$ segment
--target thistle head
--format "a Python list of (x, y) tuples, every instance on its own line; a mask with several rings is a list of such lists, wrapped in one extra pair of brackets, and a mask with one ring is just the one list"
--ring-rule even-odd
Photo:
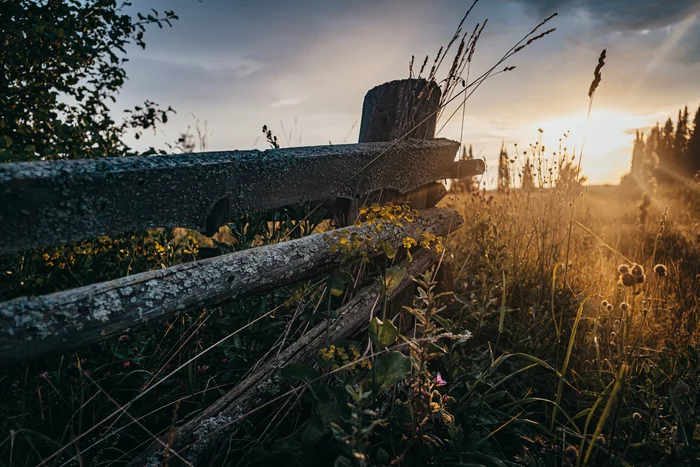
[(575, 465), (579, 454), (578, 450), (575, 446), (569, 445), (565, 450), (563, 454), (563, 466), (570, 467)]
[(621, 278), (623, 285), (627, 287), (633, 287), (637, 282), (637, 277), (631, 273), (624, 273)]
[(664, 277), (667, 275), (668, 271), (666, 266), (662, 264), (657, 264), (654, 268), (654, 272), (660, 277)]
[(635, 276), (640, 276), (644, 275), (644, 267), (638, 264), (634, 264), (632, 267), (630, 272)]

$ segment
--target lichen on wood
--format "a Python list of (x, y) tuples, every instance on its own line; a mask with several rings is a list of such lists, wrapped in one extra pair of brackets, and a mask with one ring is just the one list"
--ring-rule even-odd
[(394, 190), (400, 193), (407, 193), (454, 172), (458, 143), (444, 139), (437, 139), (330, 146), (305, 147), (262, 151), (237, 151), (143, 157), (112, 158), (0, 164), (0, 254), (17, 252), (25, 249), (71, 242), (129, 231), (139, 231), (159, 227), (185, 227), (213, 233), (217, 226), (250, 211), (274, 209), (303, 202), (321, 202), (338, 198), (354, 199), (379, 190)]
[[(340, 235), (374, 236), (377, 241), (399, 242), (406, 236), (418, 238), (423, 231), (442, 236), (462, 226), (462, 218), (456, 211), (449, 209), (428, 209), (421, 212), (414, 222), (403, 225), (387, 225), (379, 234), (373, 226), (365, 224), (313, 235), (283, 243), (270, 245), (139, 274), (115, 280), (42, 296), (17, 298), (0, 304), (0, 364), (15, 363), (39, 358), (58, 352), (65, 352), (123, 334), (125, 330), (157, 320), (172, 319), (187, 311), (213, 306), (234, 298), (267, 290), (305, 279), (337, 265), (342, 259), (342, 253), (333, 251), (332, 245)], [(374, 245), (364, 244), (360, 247), (372, 253)]]
[[(234, 434), (243, 419), (250, 411), (259, 407), (260, 401), (264, 400), (269, 386), (266, 382), (278, 377), (279, 370), (285, 366), (294, 363), (312, 362), (327, 339), (331, 342), (352, 337), (366, 327), (372, 314), (381, 304), (381, 286), (375, 282), (362, 288), (355, 297), (338, 310), (338, 317), (328, 331), (328, 323), (324, 322), (320, 323), (262, 365), (197, 416), (175, 429), (172, 447), (194, 465), (209, 465), (208, 455), (228, 437)], [(394, 299), (411, 281), (411, 276), (418, 276), (439, 260), (440, 256), (433, 250), (420, 250), (413, 258), (412, 262), (405, 261), (400, 265), (406, 268), (407, 273), (397, 287), (389, 293), (388, 299)], [(142, 465), (151, 457), (163, 451), (161, 443), (155, 442), (127, 465), (135, 467)]]

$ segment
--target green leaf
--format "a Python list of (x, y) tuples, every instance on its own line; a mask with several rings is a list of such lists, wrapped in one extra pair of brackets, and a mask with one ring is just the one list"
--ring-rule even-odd
[(381, 321), (378, 317), (374, 317), (370, 323), (369, 330), (371, 339), (374, 345), (375, 345), (380, 349), (388, 346), (395, 342), (399, 334), (398, 330), (390, 320)]
[(294, 363), (288, 365), (281, 370), (280, 374), (283, 379), (290, 380), (310, 381), (320, 377), (322, 375), (310, 365), (298, 363)]
[(689, 415), (685, 405), (683, 402), (681, 397), (676, 390), (670, 388), (669, 393), (672, 407), (681, 421), (685, 421), (689, 419)]
[(375, 391), (380, 392), (391, 387), (395, 384), (403, 380), (408, 375), (411, 370), (411, 364), (410, 359), (399, 352), (391, 352), (380, 355), (375, 359), (374, 372)]
[(345, 276), (342, 271), (337, 269), (329, 276), (327, 284), (330, 291), (333, 296), (339, 296), (343, 295), (345, 287)]
[(13, 141), (11, 137), (7, 135), (4, 135), (4, 137), (5, 147), (8, 148), (12, 145)]
[(395, 249), (391, 243), (384, 241), (383, 240), (382, 245), (385, 255), (388, 259), (394, 259), (397, 253), (396, 249)]
[(390, 267), (386, 270), (385, 283), (385, 289), (387, 294), (391, 293), (392, 291), (396, 289), (404, 278), (406, 274), (406, 269), (397, 265)]

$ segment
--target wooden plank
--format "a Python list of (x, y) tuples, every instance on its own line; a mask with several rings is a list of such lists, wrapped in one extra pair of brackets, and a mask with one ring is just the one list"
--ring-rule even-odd
[[(420, 213), (416, 220), (401, 227), (387, 224), (381, 233), (376, 233), (373, 226), (365, 225), (312, 235), (284, 243), (270, 245), (203, 260), (47, 295), (34, 297), (23, 297), (0, 303), (0, 365), (6, 365), (62, 353), (124, 334), (126, 330), (157, 320), (172, 319), (187, 311), (213, 306), (234, 298), (275, 288), (313, 276), (338, 264), (342, 259), (342, 254), (331, 252), (330, 246), (342, 235), (354, 232), (398, 245), (405, 236), (419, 237), (415, 230), (420, 229), (441, 236), (460, 227), (464, 221), (456, 210), (444, 209), (429, 209)], [(371, 254), (371, 245), (363, 245), (359, 248)]]
[[(268, 398), (279, 395), (279, 373), (281, 368), (292, 363), (309, 363), (315, 360), (321, 347), (325, 345), (328, 331), (329, 342), (350, 338), (366, 327), (372, 314), (381, 310), (381, 291), (378, 282), (366, 286), (349, 302), (338, 310), (339, 318), (329, 325), (324, 321), (316, 326), (260, 367), (198, 415), (177, 428), (162, 441), (166, 443), (173, 441), (171, 448), (195, 466), (211, 465), (217, 448), (243, 425), (242, 417)], [(389, 294), (389, 299), (393, 299), (411, 283), (410, 276), (416, 277), (439, 260), (440, 255), (433, 250), (423, 250), (414, 255), (412, 262), (405, 261), (400, 265), (407, 268), (406, 275), (397, 288)], [(130, 462), (128, 466), (159, 465), (165, 464), (163, 444), (155, 442)]]
[(447, 172), (443, 173), (441, 178), (446, 179), (460, 179), (483, 174), (485, 171), (485, 164), (483, 160), (479, 159), (473, 159), (471, 160), (461, 160), (456, 162)]
[(363, 144), (246, 151), (218, 152), (179, 155), (0, 164), (0, 253), (12, 253), (27, 249), (94, 238), (98, 236), (158, 227), (183, 227), (201, 230), (211, 236), (219, 226), (246, 212), (272, 209), (292, 204), (345, 198), (354, 199), (378, 190), (393, 190), (404, 194), (454, 172), (458, 143), (443, 138), (429, 141), (410, 140), (393, 143), (367, 143)]

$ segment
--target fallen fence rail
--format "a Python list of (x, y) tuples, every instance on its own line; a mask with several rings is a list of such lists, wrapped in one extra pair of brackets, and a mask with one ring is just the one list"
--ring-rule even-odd
[[(317, 356), (319, 351), (326, 343), (348, 338), (356, 334), (368, 325), (374, 313), (381, 309), (382, 292), (379, 284), (375, 282), (364, 287), (356, 297), (338, 310), (339, 317), (331, 323), (324, 321), (318, 324), (239, 383), (205, 410), (179, 427), (162, 440), (166, 443), (172, 438), (173, 443), (170, 447), (194, 465), (209, 465), (207, 459), (213, 455), (212, 451), (224, 440), (242, 426), (243, 420), (248, 413), (256, 408), (265, 397), (278, 396), (280, 384), (279, 370), (290, 364), (312, 362)], [(437, 262), (441, 256), (433, 250), (423, 250), (414, 255), (412, 262), (405, 261), (402, 265), (408, 272), (395, 289), (388, 294), (388, 300), (396, 297), (410, 284), (412, 276), (417, 276)], [(156, 441), (127, 465), (135, 467), (145, 465), (160, 465), (165, 462), (163, 444)], [(172, 463), (176, 460), (166, 459)]]

